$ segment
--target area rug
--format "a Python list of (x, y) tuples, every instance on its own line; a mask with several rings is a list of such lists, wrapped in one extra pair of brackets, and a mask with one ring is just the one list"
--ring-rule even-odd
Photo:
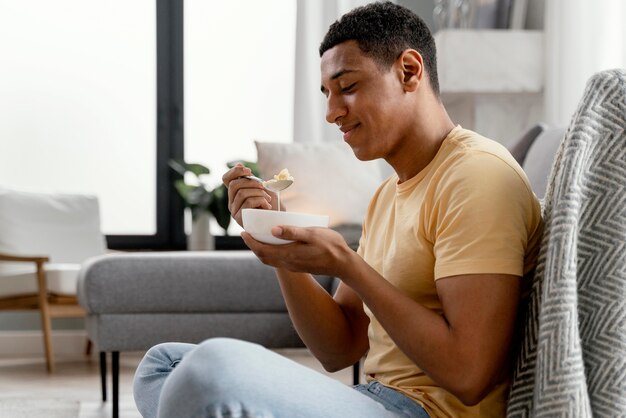
[(78, 418), (80, 405), (78, 401), (53, 399), (42, 399), (38, 400), (26, 399), (0, 399), (0, 417), (5, 418)]

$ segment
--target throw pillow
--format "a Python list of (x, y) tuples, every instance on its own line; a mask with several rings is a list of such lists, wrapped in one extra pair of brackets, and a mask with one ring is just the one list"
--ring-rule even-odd
[(293, 185), (281, 193), (281, 202), (288, 211), (330, 215), (330, 227), (342, 224), (361, 224), (371, 197), (383, 180), (379, 163), (375, 161), (363, 162), (358, 160), (348, 146), (342, 143), (273, 143), (256, 141), (259, 171), (263, 179), (269, 179), (286, 167), (294, 178)]

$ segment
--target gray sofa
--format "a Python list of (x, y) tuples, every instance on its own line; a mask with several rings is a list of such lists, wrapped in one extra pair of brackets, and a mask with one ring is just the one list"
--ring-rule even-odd
[[(112, 255), (91, 259), (83, 268), (79, 288), (80, 302), (87, 310), (86, 326), (88, 334), (99, 350), (107, 352), (144, 350), (156, 344), (166, 341), (199, 342), (209, 337), (220, 336), (246, 339), (271, 347), (300, 347), (301, 343), (291, 324), (272, 268), (262, 265), (250, 251), (207, 251)], [(323, 277), (318, 280), (330, 292), (333, 278)]]
[[(113, 416), (118, 417), (119, 353), (123, 351), (141, 351), (161, 342), (172, 341), (197, 343), (210, 337), (225, 336), (259, 343), (270, 348), (304, 347), (291, 323), (272, 268), (265, 266), (249, 251), (214, 251), (209, 252), (136, 253), (108, 255), (89, 260), (81, 269), (78, 288), (79, 301), (87, 312), (86, 323), (88, 336), (100, 352), (102, 387), (102, 398), (106, 401), (106, 353), (112, 353), (113, 395)], [(542, 197), (554, 154), (564, 132), (539, 125), (532, 129), (511, 149), (512, 153), (524, 167), (538, 196)], [(360, 226), (346, 225), (338, 228), (351, 247), (356, 248), (360, 231)], [(338, 283), (332, 277), (317, 277), (320, 284), (331, 294)], [(353, 370), (355, 381), (358, 381), (359, 370), (356, 364)]]
[[(264, 265), (249, 251), (213, 251), (209, 252), (172, 252), (105, 255), (88, 260), (81, 269), (78, 287), (79, 302), (86, 310), (86, 327), (89, 338), (100, 353), (102, 400), (107, 400), (106, 379), (106, 353), (112, 353), (112, 379), (113, 417), (119, 416), (119, 353), (126, 351), (143, 351), (159, 343), (170, 341), (197, 343), (212, 337), (231, 337), (258, 343), (270, 348), (296, 348), (304, 346), (291, 324), (273, 269)], [(330, 277), (317, 277), (318, 282), (331, 293), (334, 289), (334, 279)]]

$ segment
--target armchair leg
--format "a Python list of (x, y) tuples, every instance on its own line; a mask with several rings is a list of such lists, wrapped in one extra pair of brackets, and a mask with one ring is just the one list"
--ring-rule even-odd
[(48, 299), (45, 272), (43, 266), (43, 262), (37, 262), (38, 295), (38, 301), (41, 318), (41, 323), (44, 339), (44, 343), (46, 360), (47, 372), (54, 372), (54, 361), (51, 337), (51, 322), (50, 311), (48, 303)]
[(51, 322), (47, 305), (45, 307), (41, 307), (41, 314), (42, 328), (44, 340), (44, 344), (46, 360), (46, 366), (48, 372), (53, 372), (55, 367), (54, 362), (53, 351), (51, 337)]
[(119, 352), (115, 350), (112, 354), (112, 391), (113, 403), (112, 407), (113, 411), (113, 418), (119, 418)]
[(106, 352), (101, 352), (99, 353), (100, 359), (100, 369), (101, 379), (102, 401), (106, 403), (107, 397), (107, 385), (106, 383), (107, 367)]

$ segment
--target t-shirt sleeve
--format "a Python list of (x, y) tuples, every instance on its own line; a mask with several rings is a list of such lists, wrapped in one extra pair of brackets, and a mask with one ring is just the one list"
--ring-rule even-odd
[(534, 214), (534, 196), (528, 184), (517, 170), (497, 156), (486, 152), (473, 151), (463, 159), (452, 162), (442, 173), (440, 178), (425, 197), (425, 227), (432, 242), (435, 261), (435, 279), (457, 275), (472, 274), (507, 274), (523, 276), (525, 254)]

